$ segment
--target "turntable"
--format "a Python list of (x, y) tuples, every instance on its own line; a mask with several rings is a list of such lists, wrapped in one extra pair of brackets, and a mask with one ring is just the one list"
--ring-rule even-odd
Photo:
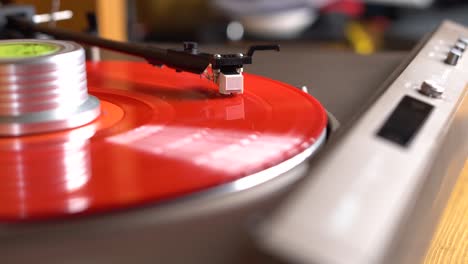
[[(468, 43), (468, 29), (448, 21), (425, 40), (397, 67), (403, 54), (358, 59), (345, 54), (337, 60), (333, 55), (297, 52), (294, 47), (278, 53), (265, 52), (255, 55), (255, 63), (250, 66), (255, 49), (279, 49), (276, 45), (254, 46), (247, 52), (214, 53), (200, 52), (194, 43), (186, 43), (182, 49), (163, 50), (150, 46), (134, 46), (36, 26), (21, 19), (13, 19), (10, 23), (21, 32), (41, 31), (63, 40), (8, 40), (0, 42), (0, 79), (2, 83), (0, 102), (0, 189), (0, 249), (4, 263), (224, 263), (289, 261), (303, 263), (413, 263), (419, 259), (468, 153), (467, 104), (466, 100), (468, 61), (463, 53)], [(85, 62), (83, 49), (70, 39), (144, 57), (149, 62), (120, 60), (116, 61)], [(314, 66), (333, 67), (327, 74), (308, 70)], [(328, 82), (327, 90), (314, 88), (314, 82)], [(253, 74), (270, 75), (272, 79)]]

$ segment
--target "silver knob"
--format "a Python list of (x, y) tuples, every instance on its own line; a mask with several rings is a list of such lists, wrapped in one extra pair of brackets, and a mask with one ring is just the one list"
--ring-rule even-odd
[(458, 41), (455, 45), (454, 48), (460, 50), (462, 52), (464, 52), (466, 50), (467, 46), (468, 45), (461, 41)]
[(458, 40), (458, 42), (461, 42), (465, 44), (466, 45), (468, 45), (468, 37), (460, 37)]
[(436, 98), (440, 98), (445, 90), (446, 89), (441, 86), (436, 84), (432, 81), (424, 81), (419, 90), (420, 93), (429, 97)]
[(444, 62), (449, 65), (450, 65), (454, 66), (458, 64), (458, 62), (462, 55), (462, 52), (459, 50), (455, 48), (452, 48), (447, 56), (447, 57)]

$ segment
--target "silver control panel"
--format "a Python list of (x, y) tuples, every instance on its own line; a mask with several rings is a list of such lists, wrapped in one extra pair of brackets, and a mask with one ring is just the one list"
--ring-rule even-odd
[[(322, 157), (319, 163), (315, 163), (307, 179), (261, 227), (257, 235), (261, 247), (292, 262), (345, 264), (354, 263), (417, 263), (404, 258), (398, 258), (394, 250), (401, 244), (405, 244), (406, 251), (423, 245), (416, 242), (409, 244), (418, 234), (402, 233), (416, 230), (428, 221), (436, 222), (437, 214), (430, 214), (438, 200), (442, 201), (441, 194), (444, 180), (457, 177), (468, 155), (468, 108), (467, 104), (468, 64), (468, 28), (446, 21), (424, 44), (410, 63), (392, 83), (385, 92), (341, 139), (339, 143)], [(416, 223), (414, 228), (406, 228), (412, 223)], [(444, 191), (450, 194), (451, 186)]]

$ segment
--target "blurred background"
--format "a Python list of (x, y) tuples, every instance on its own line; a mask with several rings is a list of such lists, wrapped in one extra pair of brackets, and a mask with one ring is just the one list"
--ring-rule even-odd
[(126, 41), (168, 42), (172, 43), (190, 40), (210, 44), (214, 43), (226, 45), (253, 42), (297, 42), (320, 46), (324, 48), (350, 50), (360, 54), (370, 54), (383, 50), (408, 50), (425, 34), (433, 29), (444, 19), (450, 19), (468, 25), (468, 0), (95, 0), (3, 0), (1, 4), (26, 4), (35, 6), (36, 14), (48, 15), (53, 14), (62, 14), (54, 16), (58, 21), (43, 20), (53, 26), (100, 35), (107, 38)]

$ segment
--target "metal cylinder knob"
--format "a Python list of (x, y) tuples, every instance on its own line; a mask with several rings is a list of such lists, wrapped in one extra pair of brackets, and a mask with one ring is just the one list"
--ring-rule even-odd
[(429, 97), (436, 98), (440, 98), (444, 92), (445, 91), (444, 87), (441, 86), (433, 82), (428, 80), (423, 82), (419, 90), (420, 93)]
[(183, 43), (184, 47), (184, 51), (190, 52), (193, 53), (197, 53), (198, 49), (198, 43), (196, 42), (185, 42)]
[(459, 63), (458, 62), (462, 55), (462, 52), (459, 50), (455, 48), (452, 48), (449, 52), (444, 62), (449, 65), (454, 66), (455, 66)]
[(465, 51), (467, 47), (467, 46), (464, 42), (458, 41), (454, 46), (454, 48), (460, 50), (462, 53), (465, 52)]
[(100, 101), (95, 97), (88, 95), (84, 49), (74, 42), (26, 39), (24, 40), (8, 40), (0, 41), (0, 136), (15, 136), (74, 128), (90, 122), (97, 118), (100, 113)]

